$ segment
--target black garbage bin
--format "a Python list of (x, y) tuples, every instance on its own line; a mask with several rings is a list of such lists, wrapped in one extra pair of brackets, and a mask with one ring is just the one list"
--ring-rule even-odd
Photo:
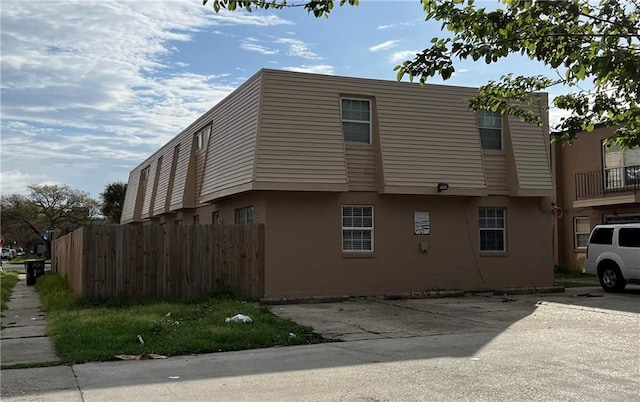
[(30, 286), (35, 285), (37, 277), (44, 275), (45, 267), (45, 260), (26, 260), (25, 263), (26, 283)]

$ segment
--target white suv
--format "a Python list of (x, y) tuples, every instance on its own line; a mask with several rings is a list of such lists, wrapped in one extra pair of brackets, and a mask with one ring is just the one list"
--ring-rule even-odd
[(587, 273), (597, 275), (603, 290), (611, 292), (623, 291), (627, 283), (640, 283), (640, 223), (630, 224), (612, 224), (595, 226), (590, 235), (587, 250), (587, 257), (585, 261), (585, 269)]

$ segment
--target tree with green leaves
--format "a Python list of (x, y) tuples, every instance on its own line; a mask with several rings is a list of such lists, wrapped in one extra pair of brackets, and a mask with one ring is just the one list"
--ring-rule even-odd
[(120, 222), (125, 195), (126, 193), (127, 183), (123, 182), (114, 182), (108, 184), (105, 189), (100, 195), (101, 201), (100, 209), (103, 215), (112, 223), (119, 224)]
[(51, 242), (54, 238), (67, 234), (84, 225), (89, 225), (94, 222), (98, 211), (98, 203), (90, 197), (88, 193), (73, 189), (68, 186), (46, 185), (31, 185), (27, 195), (15, 194), (3, 196), (0, 201), (1, 205), (0, 216), (3, 227), (6, 225), (12, 227), (14, 231), (19, 230), (28, 231), (41, 238), (46, 246), (46, 257), (50, 258)]
[[(587, 0), (544, 1), (522, 0), (501, 0), (501, 8), (488, 10), (475, 4), (474, 0), (420, 0), (428, 21), (441, 22), (442, 30), (450, 33), (440, 38), (432, 38), (429, 46), (413, 58), (396, 67), (398, 81), (405, 77), (424, 83), (436, 74), (446, 81), (455, 73), (455, 60), (472, 60), (492, 64), (513, 54), (520, 54), (551, 68), (555, 76), (521, 76), (510, 74), (480, 87), (478, 95), (468, 100), (471, 110), (487, 109), (515, 116), (530, 123), (543, 124), (540, 117), (531, 112), (531, 93), (562, 85), (578, 89), (552, 99), (554, 107), (569, 114), (553, 129), (563, 132), (554, 141), (561, 143), (571, 143), (581, 131), (592, 131), (596, 123), (615, 128), (615, 135), (607, 141), (626, 148), (640, 145), (640, 0), (601, 0), (597, 3)], [(246, 1), (212, 0), (213, 8), (216, 12), (223, 8), (231, 10), (242, 8), (248, 11), (258, 8), (302, 7), (317, 17), (330, 15), (335, 1), (311, 1), (299, 4), (289, 3), (285, 0), (250, 0)], [(338, 4), (358, 5), (358, 0), (340, 0)]]

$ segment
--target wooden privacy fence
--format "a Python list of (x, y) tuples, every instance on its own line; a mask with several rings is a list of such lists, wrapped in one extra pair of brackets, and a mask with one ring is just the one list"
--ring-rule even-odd
[(231, 291), (235, 296), (245, 299), (258, 299), (264, 296), (264, 248), (265, 230), (263, 224), (251, 225), (189, 225), (105, 226), (83, 227), (52, 242), (52, 269), (67, 277), (73, 290), (85, 297), (103, 299), (174, 297), (188, 299), (216, 292)]

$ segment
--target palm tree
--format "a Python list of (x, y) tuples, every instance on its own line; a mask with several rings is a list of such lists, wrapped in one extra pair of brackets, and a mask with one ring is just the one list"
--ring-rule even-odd
[(110, 222), (119, 224), (120, 222), (127, 184), (123, 182), (114, 182), (107, 185), (104, 191), (100, 195), (102, 201), (101, 210), (102, 214), (109, 219)]

